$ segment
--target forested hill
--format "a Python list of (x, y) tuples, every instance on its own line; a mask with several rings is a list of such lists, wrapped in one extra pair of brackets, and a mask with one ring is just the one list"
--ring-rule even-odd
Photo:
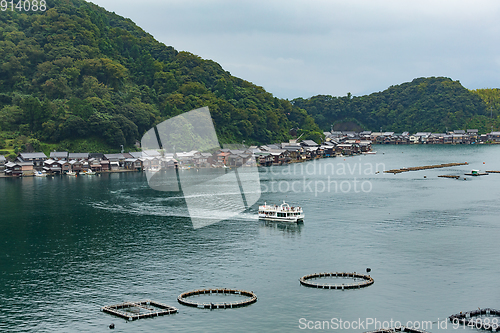
[[(412, 81), (391, 87), (383, 91), (360, 97), (353, 97), (349, 94), (343, 97), (334, 97), (326, 95), (320, 95), (305, 99), (299, 98), (292, 101), (294, 105), (304, 109), (313, 116), (317, 124), (325, 130), (330, 130), (332, 124), (337, 128), (341, 129), (347, 127), (377, 131), (381, 129), (385, 131), (404, 132), (431, 131), (442, 132), (446, 130), (465, 129), (465, 127), (490, 130), (490, 125), (498, 126), (499, 104), (488, 103), (488, 99), (498, 102), (498, 89), (483, 89), (475, 91), (470, 91), (465, 88), (457, 81), (442, 77), (432, 77), (428, 78), (417, 78)], [(493, 120), (488, 119), (493, 115)], [(489, 105), (493, 105), (491, 111)]]
[(180, 52), (159, 42), (132, 22), (93, 4), (78, 0), (47, 0), (47, 11), (25, 12), (10, 8), (0, 13), (0, 135), (0, 152), (8, 139), (20, 136), (34, 144), (58, 143), (57, 148), (87, 150), (119, 149), (121, 145), (131, 146), (154, 124), (194, 108), (209, 106), (221, 142), (269, 143), (288, 139), (290, 128), (300, 128), (310, 138), (319, 140), (321, 131), (308, 114), (286, 100), (275, 98), (261, 87), (233, 76), (214, 61), (206, 60), (187, 52)]

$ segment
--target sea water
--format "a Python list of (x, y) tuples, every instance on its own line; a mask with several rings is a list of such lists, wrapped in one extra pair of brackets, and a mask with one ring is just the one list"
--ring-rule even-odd
[[(27, 332), (104, 332), (112, 322), (117, 332), (284, 332), (318, 329), (352, 332), (363, 332), (394, 323), (412, 324), (433, 332), (476, 331), (469, 328), (457, 328), (446, 319), (452, 314), (488, 307), (500, 309), (499, 267), (500, 205), (500, 173), (477, 177), (462, 176), (472, 169), (500, 170), (500, 146), (375, 146), (376, 155), (330, 158), (293, 165), (259, 169), (262, 193), (259, 202), (235, 218), (194, 230), (182, 194), (151, 190), (143, 173), (120, 173), (95, 176), (0, 179), (0, 330)], [(177, 296), (184, 292), (202, 288), (232, 288), (253, 291), (259, 300), (244, 308), (213, 310), (187, 307), (177, 303)], [(301, 276), (318, 272), (365, 272), (368, 267), (375, 283), (369, 287), (353, 290), (327, 290), (304, 287), (298, 282)], [(102, 306), (147, 299), (178, 307), (178, 314), (129, 322), (100, 311)], [(303, 208), (306, 217), (303, 224), (272, 223), (257, 220), (257, 204), (279, 204), (283, 201)], [(454, 162), (469, 162), (464, 166), (389, 174), (382, 170)], [(459, 180), (437, 177), (444, 174), (461, 176)]]

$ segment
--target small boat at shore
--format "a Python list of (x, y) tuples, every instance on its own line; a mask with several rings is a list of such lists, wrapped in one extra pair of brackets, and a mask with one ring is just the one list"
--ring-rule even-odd
[(46, 173), (39, 171), (35, 171), (34, 174), (35, 177), (46, 177), (47, 175)]
[(282, 205), (269, 205), (268, 206), (266, 202), (263, 206), (259, 206), (259, 210), (258, 213), (259, 219), (270, 221), (287, 222), (291, 222), (296, 223), (303, 220), (305, 216), (301, 207), (292, 207), (287, 203), (284, 200)]
[(76, 172), (69, 171), (65, 173), (67, 174), (65, 175), (71, 176), (75, 176), (76, 178), (77, 174)]

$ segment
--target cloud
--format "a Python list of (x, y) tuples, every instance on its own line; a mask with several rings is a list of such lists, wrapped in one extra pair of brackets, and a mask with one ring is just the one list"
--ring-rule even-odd
[(371, 1), (367, 0), (334, 1), (318, 0), (231, 1), (171, 0), (137, 2), (126, 0), (99, 0), (98, 4), (125, 17), (129, 17), (161, 42), (215, 61), (233, 74), (263, 87), (281, 98), (308, 97), (318, 94), (344, 95), (349, 91), (356, 95), (382, 90), (389, 86), (411, 80), (415, 77), (444, 75), (461, 81), (468, 89), (497, 86), (500, 76), (498, 35), (500, 31), (500, 2), (487, 0), (471, 1), (450, 0), (413, 2), (396, 0)]

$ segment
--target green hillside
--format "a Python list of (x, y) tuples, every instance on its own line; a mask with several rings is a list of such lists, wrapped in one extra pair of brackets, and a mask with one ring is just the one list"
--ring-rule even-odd
[(217, 63), (186, 52), (180, 52), (159, 42), (132, 22), (93, 4), (78, 0), (48, 0), (46, 12), (3, 11), (0, 16), (0, 150), (24, 149), (28, 146), (87, 151), (112, 151), (120, 149), (120, 144), (131, 148), (151, 126), (166, 119), (198, 107), (209, 106), (221, 142), (269, 143), (288, 139), (290, 128), (300, 128), (310, 138), (319, 140), (321, 131), (308, 114), (285, 100), (276, 98), (262, 88), (244, 80), (232, 76)]
[[(429, 78), (417, 78), (412, 81), (391, 87), (383, 91), (364, 96), (354, 97), (349, 94), (343, 97), (334, 97), (326, 95), (320, 95), (305, 99), (299, 98), (292, 101), (294, 105), (304, 109), (313, 116), (317, 124), (324, 130), (329, 130), (333, 124), (334, 128), (342, 129), (348, 127), (353, 127), (376, 131), (380, 130), (400, 132), (407, 131), (411, 132), (428, 131), (442, 132), (448, 130), (471, 128), (485, 129), (489, 123), (490, 110), (487, 103), (492, 104), (494, 109), (493, 114), (495, 120), (499, 114), (500, 99), (498, 92), (494, 93), (487, 89), (476, 91), (470, 91), (465, 88), (457, 81), (442, 77), (431, 77)], [(491, 102), (485, 102), (486, 97), (491, 98)]]

